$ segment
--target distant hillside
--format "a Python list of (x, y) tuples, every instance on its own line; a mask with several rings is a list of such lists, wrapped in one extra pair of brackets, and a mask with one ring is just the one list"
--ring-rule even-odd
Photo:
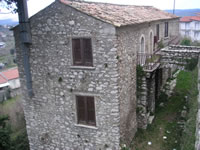
[[(175, 11), (175, 15), (182, 17), (187, 16), (196, 16), (196, 13), (200, 13), (200, 9), (176, 9)], [(173, 13), (173, 10), (164, 10), (170, 13)]]
[(17, 24), (19, 22), (14, 21), (11, 19), (2, 19), (4, 20), (0, 20), (0, 25), (12, 25), (13, 26)]

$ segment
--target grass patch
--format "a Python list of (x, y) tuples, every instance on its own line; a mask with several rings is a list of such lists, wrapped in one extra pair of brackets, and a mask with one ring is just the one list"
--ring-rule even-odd
[[(143, 131), (144, 130), (139, 130), (136, 134), (135, 138), (134, 138), (130, 149), (135, 150), (174, 150), (172, 149), (181, 150), (182, 147), (185, 150), (194, 150), (195, 132), (195, 126), (197, 107), (197, 97), (198, 93), (197, 86), (197, 68), (192, 71), (181, 71), (177, 78), (177, 83), (174, 94), (169, 98), (162, 92), (159, 99), (156, 104), (164, 103), (164, 107), (159, 107), (159, 105), (156, 106), (156, 116), (153, 124), (148, 126), (147, 130)], [(183, 118), (181, 116), (181, 112), (185, 106), (187, 109), (188, 113), (185, 120), (187, 120), (184, 128)], [(185, 96), (188, 96), (189, 101), (185, 100)], [(148, 145), (148, 142), (151, 142), (151, 145)], [(163, 139), (164, 136), (167, 139)]]
[(196, 136), (195, 138), (196, 124), (196, 117), (198, 109), (198, 104), (197, 97), (198, 93), (197, 84), (197, 68), (194, 73), (193, 71), (190, 78), (195, 78), (190, 81), (191, 82), (190, 86), (187, 85), (190, 90), (188, 90), (189, 95), (188, 98), (188, 104), (189, 108), (187, 117), (187, 121), (185, 125), (185, 126), (181, 140), (181, 150), (194, 150), (195, 148), (195, 144)]
[(9, 117), (9, 123), (13, 131), (14, 130), (20, 130), (25, 127), (25, 123), (23, 109), (22, 107), (21, 96), (16, 96), (16, 97), (9, 99), (5, 101), (0, 104), (0, 115), (8, 115)]

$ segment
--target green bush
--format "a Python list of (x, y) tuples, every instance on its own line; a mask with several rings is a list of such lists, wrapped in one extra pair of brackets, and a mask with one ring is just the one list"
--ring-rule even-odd
[(29, 150), (29, 146), (28, 139), (27, 135), (26, 130), (22, 130), (24, 131), (20, 131), (12, 140), (12, 150)]
[(191, 46), (191, 42), (192, 43), (190, 39), (189, 38), (185, 38), (181, 41), (181, 45), (190, 46)]
[(158, 44), (158, 49), (160, 49), (164, 48), (164, 45), (162, 39)]
[(8, 122), (9, 118), (8, 116), (0, 116), (0, 150), (29, 150), (29, 145), (27, 136), (26, 131), (25, 129), (21, 130), (17, 132), (16, 131), (12, 131), (10, 126)]
[(193, 71), (196, 67), (198, 63), (198, 59), (196, 58), (192, 58), (194, 59), (187, 59), (186, 61), (187, 63), (185, 67), (186, 70)]
[(8, 116), (0, 116), (0, 150), (10, 150), (11, 148), (11, 140), (10, 136), (11, 132), (10, 128), (7, 126), (7, 121), (9, 120)]

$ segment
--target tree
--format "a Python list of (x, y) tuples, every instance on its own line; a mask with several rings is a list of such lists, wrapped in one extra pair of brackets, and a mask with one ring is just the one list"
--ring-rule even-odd
[(1, 4), (2, 2), (2, 6), (3, 6), (15, 13), (17, 12), (17, 1), (19, 0), (0, 0)]
[(189, 38), (185, 38), (181, 41), (181, 45), (190, 46), (191, 46), (191, 40)]
[(6, 121), (10, 120), (9, 119), (8, 116), (0, 116), (0, 149), (3, 150), (9, 150), (11, 147), (11, 142), (10, 135), (11, 131), (8, 127)]

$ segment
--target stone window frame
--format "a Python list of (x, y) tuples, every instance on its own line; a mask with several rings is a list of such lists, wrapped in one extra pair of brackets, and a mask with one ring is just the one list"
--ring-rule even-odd
[[(74, 119), (75, 124), (73, 124), (77, 127), (86, 128), (93, 129), (97, 130), (98, 128), (98, 124), (97, 109), (97, 98), (99, 95), (93, 93), (83, 92), (75, 92), (73, 95), (74, 106), (75, 114), (75, 121)], [(78, 123), (78, 119), (77, 115), (78, 115), (77, 109), (76, 96), (89, 96), (94, 97), (94, 101), (95, 113), (95, 124), (96, 122), (95, 126), (91, 125), (81, 124)]]
[[(139, 53), (146, 53), (146, 50), (145, 37), (143, 33), (140, 37), (140, 42), (139, 40), (140, 46)], [(144, 41), (144, 52), (142, 52), (141, 42), (143, 37)]]
[[(94, 51), (94, 40), (92, 36), (86, 35), (88, 36), (71, 36), (69, 37), (70, 43), (70, 60), (71, 58), (70, 63), (71, 64), (70, 69), (76, 69), (91, 70), (95, 70), (95, 66)], [(93, 58), (92, 62), (93, 64), (92, 66), (88, 66), (74, 65), (73, 60), (73, 50), (72, 43), (72, 39), (77, 39), (79, 38), (90, 38), (91, 40), (92, 54), (92, 60)]]
[[(149, 49), (151, 55), (154, 51), (154, 33), (152, 29), (151, 29), (149, 33), (149, 47), (150, 51)], [(152, 39), (150, 38), (151, 34), (152, 32)], [(150, 41), (151, 43), (152, 41), (152, 47), (151, 45)], [(151, 46), (151, 50), (150, 48)]]
[[(146, 60), (146, 48), (145, 37), (143, 33), (140, 37), (139, 43), (140, 47), (139, 45), (138, 56), (139, 64), (143, 66), (145, 64)], [(144, 48), (144, 51), (142, 51), (142, 38), (144, 41), (144, 46), (143, 44)]]

